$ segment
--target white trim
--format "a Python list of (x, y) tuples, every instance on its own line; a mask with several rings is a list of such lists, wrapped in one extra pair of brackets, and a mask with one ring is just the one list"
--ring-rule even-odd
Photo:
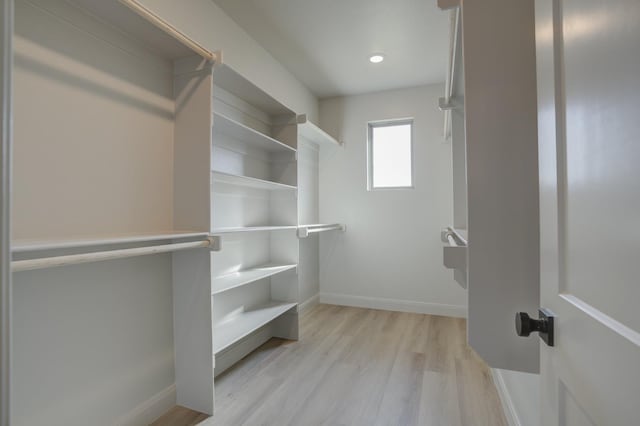
[[(415, 122), (414, 117), (408, 117), (406, 118), (402, 118), (372, 121), (368, 122), (367, 131), (367, 191), (404, 190), (402, 189), (409, 190), (415, 189), (415, 163), (414, 158)], [(373, 129), (381, 127), (401, 126), (402, 125), (410, 125), (410, 153), (411, 175), (411, 185), (392, 187), (388, 186), (384, 187), (374, 187), (373, 182), (374, 173), (373, 166)]]
[(150, 424), (176, 405), (176, 386), (174, 383), (142, 403), (118, 419), (115, 424), (119, 426), (134, 426), (146, 424)]
[(320, 303), (320, 295), (318, 292), (317, 294), (309, 298), (305, 301), (300, 304), (298, 309), (299, 313), (303, 313), (308, 310), (312, 308)]
[(404, 300), (381, 298), (332, 293), (320, 293), (320, 303), (338, 305), (395, 311), (454, 317), (466, 318), (468, 309), (464, 306), (422, 302)]
[(494, 383), (499, 395), (505, 417), (509, 426), (523, 426), (519, 419), (515, 406), (511, 398), (501, 373), (498, 369), (492, 368), (491, 371)]
[(13, 47), (14, 1), (10, 0), (0, 0), (0, 66), (0, 426), (8, 426), (11, 421), (11, 395), (12, 379), (11, 375), (12, 331), (12, 288), (10, 267), (11, 255), (10, 231), (11, 201), (11, 168), (12, 136), (13, 132), (12, 123), (12, 95)]

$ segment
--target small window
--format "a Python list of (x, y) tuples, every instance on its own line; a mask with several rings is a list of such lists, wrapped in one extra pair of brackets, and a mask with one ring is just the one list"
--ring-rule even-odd
[(385, 189), (413, 188), (412, 149), (412, 134), (413, 120), (402, 119), (390, 121), (369, 123), (368, 146), (368, 190)]

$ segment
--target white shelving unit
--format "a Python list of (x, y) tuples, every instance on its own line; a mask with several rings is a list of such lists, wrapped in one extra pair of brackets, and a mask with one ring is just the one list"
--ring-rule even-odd
[(298, 281), (296, 272), (298, 263), (297, 218), (297, 150), (296, 114), (226, 65), (215, 66), (213, 75), (214, 97), (211, 191), (212, 195), (211, 234), (221, 236), (223, 251), (212, 255), (214, 350), (217, 375), (273, 336), (291, 339), (298, 339)]
[[(101, 262), (77, 264), (59, 263), (45, 270), (26, 270), (13, 273), (15, 304), (12, 309), (22, 325), (15, 333), (12, 414), (15, 424), (75, 423), (64, 403), (83, 390), (77, 383), (110, 381), (119, 395), (88, 395), (86, 407), (109, 406), (115, 412), (86, 413), (94, 423), (117, 424), (125, 412), (139, 417), (127, 419), (130, 424), (150, 424), (157, 416), (158, 396), (175, 391), (177, 404), (208, 414), (214, 414), (214, 377), (273, 336), (297, 340), (299, 307), (318, 291), (318, 238), (298, 239), (299, 224), (317, 224), (317, 151), (298, 148), (304, 137), (324, 146), (339, 147), (338, 141), (222, 62), (220, 55), (208, 51), (135, 0), (30, 0), (16, 2), (17, 54), (22, 63), (16, 68), (15, 149), (13, 164), (13, 257), (16, 261), (80, 255), (100, 257)], [(132, 385), (131, 365), (150, 365)], [(58, 346), (45, 358), (41, 357), (42, 340)], [(48, 406), (46, 420), (31, 408)], [(116, 346), (121, 341), (136, 342), (135, 348)], [(68, 324), (82, 324), (78, 330), (65, 329)], [(109, 365), (112, 370), (95, 369), (97, 365)], [(154, 356), (167, 362), (148, 362)], [(85, 342), (81, 355), (77, 341)]]
[[(213, 352), (210, 251), (207, 244), (210, 231), (210, 203), (212, 100), (212, 68), (217, 56), (135, 0), (30, 0), (16, 2), (14, 56), (25, 59), (14, 68), (16, 93), (12, 194), (13, 198), (12, 256), (15, 261), (39, 262), (40, 270), (22, 269), (13, 273), (13, 312), (20, 326), (14, 330), (11, 424), (75, 424), (79, 414), (98, 424), (116, 424), (128, 412), (130, 424), (149, 424), (159, 415), (156, 397), (172, 385), (178, 403), (204, 413), (213, 414)], [(70, 414), (66, 402), (79, 394), (86, 395), (84, 407), (110, 408)], [(87, 393), (82, 386), (89, 380), (109, 384), (118, 392)], [(147, 364), (157, 354), (171, 354), (151, 368), (137, 369), (137, 383), (132, 383), (125, 372)], [(45, 358), (41, 356), (42, 345), (56, 345)], [(135, 346), (120, 344), (125, 341), (136, 342)]]

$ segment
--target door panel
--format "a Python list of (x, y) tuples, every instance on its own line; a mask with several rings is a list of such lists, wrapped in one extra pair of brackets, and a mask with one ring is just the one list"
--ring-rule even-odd
[(635, 0), (537, 0), (536, 4), (541, 232), (541, 304), (557, 314), (556, 347), (541, 346), (542, 425), (636, 425), (640, 390), (640, 322), (635, 313), (640, 294), (640, 287), (637, 283), (640, 235), (633, 221), (640, 217), (640, 168), (636, 165), (640, 155), (640, 79), (640, 3)]
[(566, 277), (564, 290), (631, 327), (640, 330), (640, 317), (634, 312), (640, 297), (640, 286), (636, 284), (640, 266), (636, 263), (640, 253), (638, 226), (640, 207), (640, 145), (636, 135), (640, 134), (640, 101), (637, 96), (640, 83), (640, 4), (637, 0), (625, 1), (604, 1), (564, 0), (561, 5), (565, 79), (566, 125), (566, 180), (567, 189), (566, 214), (569, 219), (566, 224)]

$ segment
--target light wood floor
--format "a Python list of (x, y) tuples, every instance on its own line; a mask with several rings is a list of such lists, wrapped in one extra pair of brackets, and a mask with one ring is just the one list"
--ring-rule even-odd
[(466, 344), (464, 319), (325, 305), (319, 305), (306, 313), (301, 320), (301, 339), (297, 343), (273, 339), (216, 379), (216, 415), (211, 418), (177, 406), (153, 426), (174, 426), (193, 425), (203, 420), (206, 426), (267, 425), (289, 425), (300, 426), (323, 425), (361, 425), (506, 426), (497, 393), (486, 365)]

